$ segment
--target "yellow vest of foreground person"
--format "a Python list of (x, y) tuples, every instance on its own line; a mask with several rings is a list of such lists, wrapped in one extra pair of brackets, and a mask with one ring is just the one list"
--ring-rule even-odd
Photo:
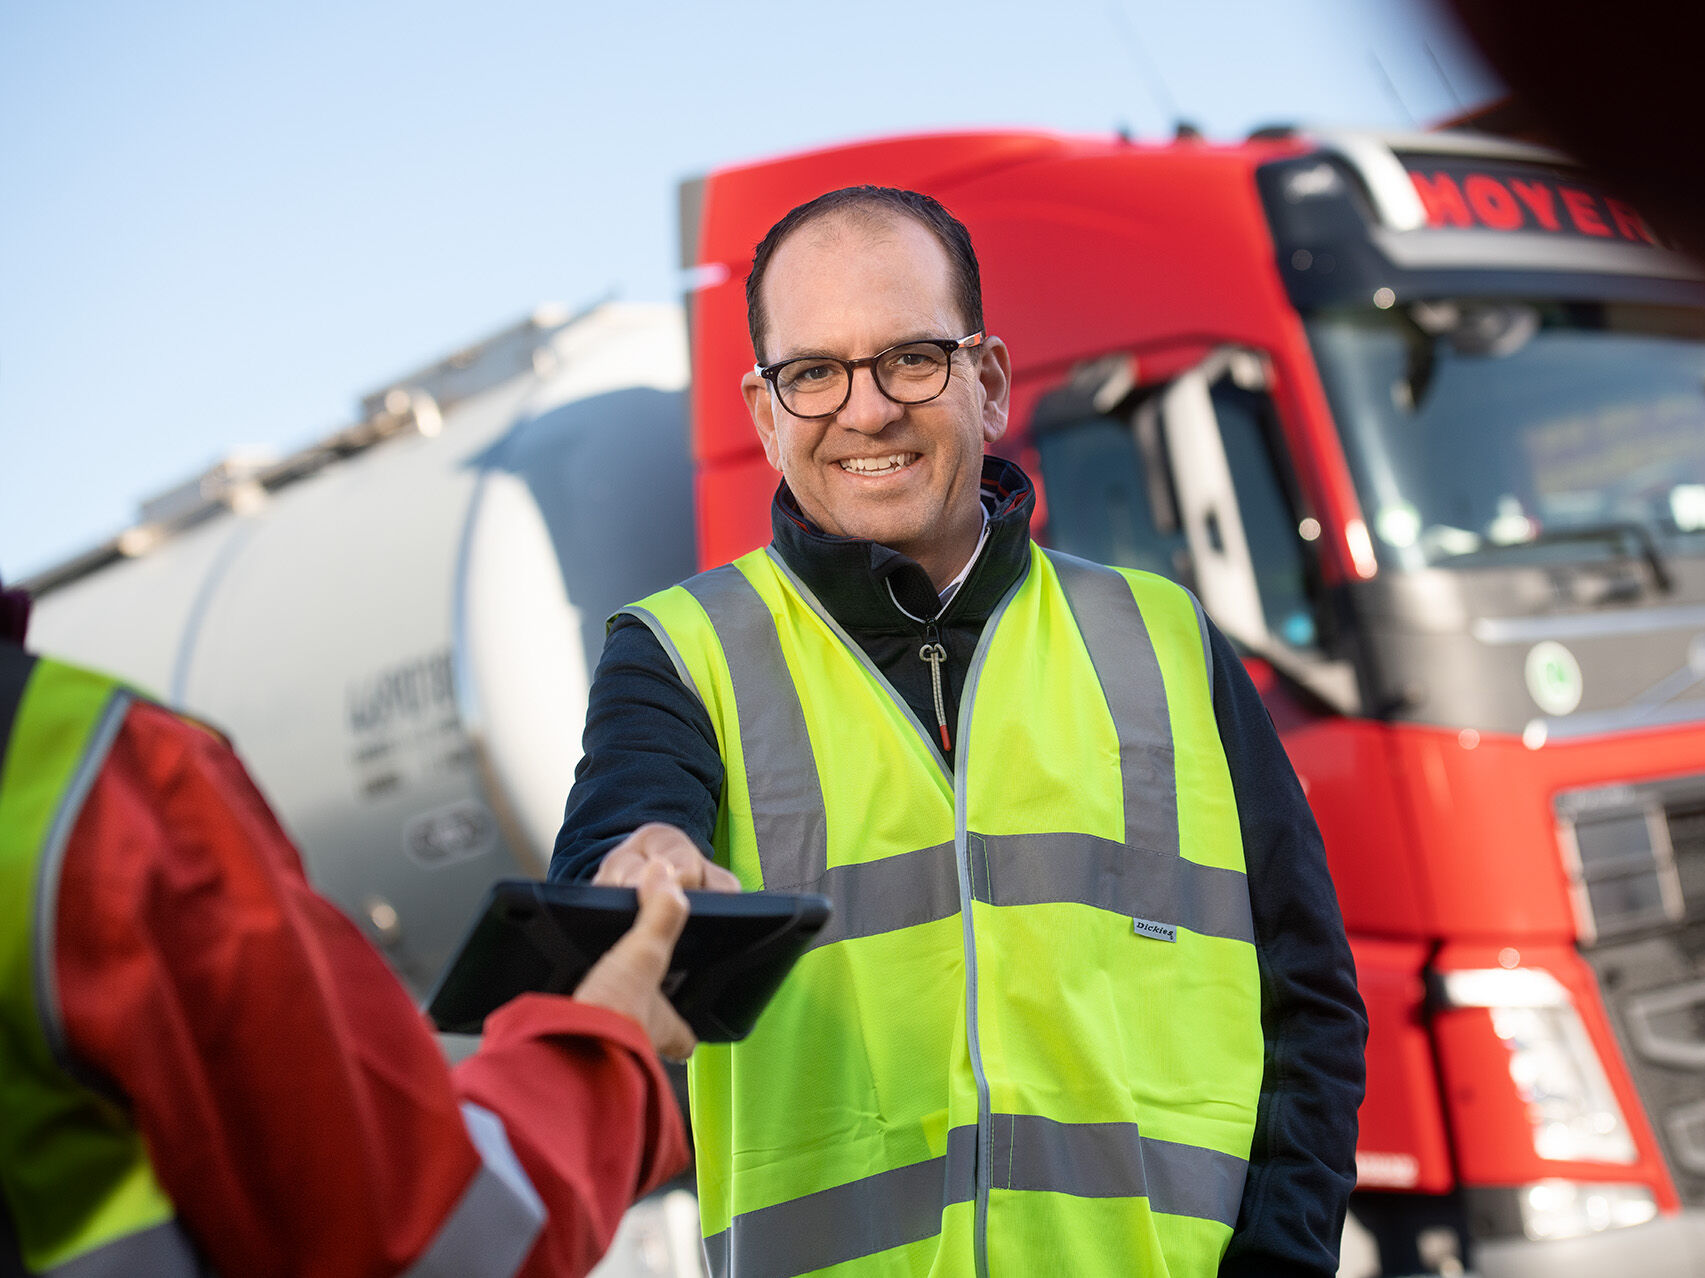
[(1032, 546), (1027, 571), (984, 628), (964, 684), (951, 772), (933, 738), (866, 656), (772, 551), (757, 551), (626, 609), (650, 627), (710, 713), (726, 770), (714, 848), (747, 889), (822, 891), (835, 901), (835, 914), (743, 1043), (700, 1046), (689, 1070), (703, 1232), (713, 1274), (771, 1278), (829, 1270), (838, 1275), (1213, 1276), (1237, 1220), (1263, 1070), (1258, 978), (1237, 809), (1213, 712), (1205, 626), (1191, 596), (1161, 577), (1100, 567)]

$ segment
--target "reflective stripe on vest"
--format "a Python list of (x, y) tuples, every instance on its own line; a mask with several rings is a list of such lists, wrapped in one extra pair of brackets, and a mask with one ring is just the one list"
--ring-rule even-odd
[(55, 929), (60, 868), (73, 828), (128, 710), (132, 697), (110, 679), (23, 653), (7, 644), (0, 657), (14, 673), (31, 661), (0, 771), (0, 1019), (0, 1185), (15, 1228), (20, 1261), (27, 1272), (53, 1275), (196, 1274), (202, 1272), (149, 1165), (142, 1138), (119, 1106), (80, 1076), (66, 1049), (55, 979)]
[(174, 1219), (118, 1238), (41, 1273), (47, 1278), (136, 1278), (140, 1275), (156, 1278), (206, 1278), (212, 1273), (203, 1266), (185, 1234)]
[(1212, 1274), (1236, 1218), (1260, 1078), (1259, 999), (1236, 813), (1213, 718), (1203, 623), (1188, 595), (1169, 583), (1033, 552), (1030, 571), (984, 628), (960, 705), (958, 774), (948, 775), (930, 735), (840, 627), (774, 558), (754, 554), (628, 609), (653, 629), (711, 716), (727, 771), (715, 845), (746, 886), (824, 890), (836, 900), (836, 915), (743, 1045), (701, 1045), (690, 1071), (707, 1250), (716, 1273), (795, 1273), (880, 1252), (882, 1272), (1013, 1272), (1042, 1237), (1071, 1273), (1127, 1273), (1147, 1253), (1180, 1274)]
[[(976, 1128), (968, 1125), (950, 1131), (945, 1155), (747, 1213), (732, 1228), (704, 1240), (713, 1273), (750, 1278), (785, 1278), (926, 1239), (940, 1232), (942, 1209), (973, 1199)], [(1002, 1170), (994, 1188), (1059, 1193), (1088, 1198), (1147, 1197), (1155, 1211), (1221, 1221), (1236, 1221), (1245, 1169), (1244, 1161), (1215, 1151), (1142, 1138), (1131, 1124), (1066, 1125), (1032, 1115), (993, 1115), (993, 1161)]]

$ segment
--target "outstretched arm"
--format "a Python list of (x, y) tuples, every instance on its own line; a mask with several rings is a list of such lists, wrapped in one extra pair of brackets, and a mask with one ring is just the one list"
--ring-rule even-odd
[(589, 692), (583, 751), (550, 867), (550, 878), (630, 886), (647, 860), (662, 859), (676, 866), (683, 887), (738, 891), (738, 879), (710, 859), (711, 841), (723, 784), (723, 767), (713, 726), (696, 694), (685, 685), (650, 629), (625, 614), (614, 621)]

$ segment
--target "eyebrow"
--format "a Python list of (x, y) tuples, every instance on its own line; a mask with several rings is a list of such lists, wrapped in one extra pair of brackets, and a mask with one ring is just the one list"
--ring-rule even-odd
[[(842, 356), (820, 348), (816, 349), (804, 348), (793, 353), (783, 354), (767, 363), (771, 365), (795, 359), (810, 358), (825, 358), (838, 359), (866, 358), (870, 356)], [(919, 342), (928, 342), (951, 341), (955, 339), (930, 333), (904, 336), (889, 342), (868, 354), (873, 356), (898, 346)]]

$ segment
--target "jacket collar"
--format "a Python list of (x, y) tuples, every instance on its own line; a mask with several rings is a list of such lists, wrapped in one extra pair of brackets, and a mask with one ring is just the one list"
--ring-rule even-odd
[(919, 625), (905, 614), (932, 619), (941, 611), (944, 623), (980, 623), (986, 620), (1029, 560), (1029, 523), (1035, 502), (1035, 490), (1027, 475), (1013, 462), (985, 455), (981, 481), (984, 504), (989, 515), (988, 538), (969, 575), (944, 612), (926, 572), (913, 559), (870, 540), (826, 534), (804, 515), (784, 480), (778, 487), (772, 503), (772, 544), (783, 560), (843, 626), (851, 630), (884, 630), (916, 633)]

